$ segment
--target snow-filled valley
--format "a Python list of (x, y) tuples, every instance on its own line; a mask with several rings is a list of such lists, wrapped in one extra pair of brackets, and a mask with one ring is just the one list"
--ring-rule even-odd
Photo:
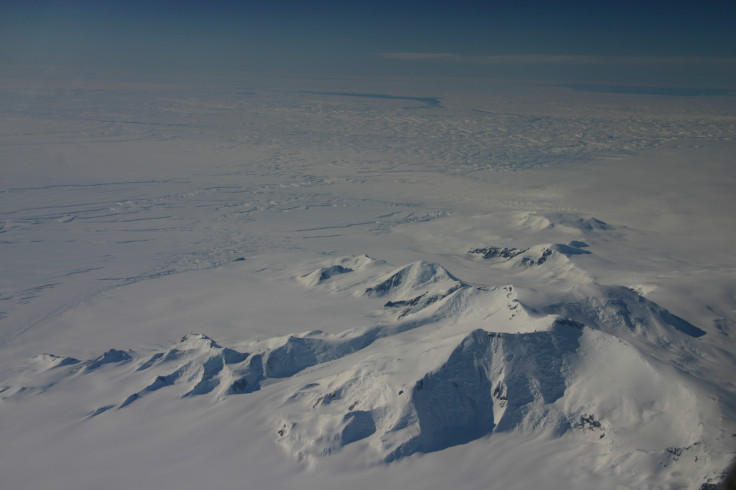
[(582, 93), (561, 86), (436, 80), (417, 86), (407, 80), (308, 79), (252, 80), (204, 89), (173, 85), (29, 86), (4, 82), (0, 124), (0, 268), (0, 488), (458, 488), (705, 488), (720, 481), (736, 453), (736, 261), (733, 255), (736, 116), (730, 96), (672, 96)]

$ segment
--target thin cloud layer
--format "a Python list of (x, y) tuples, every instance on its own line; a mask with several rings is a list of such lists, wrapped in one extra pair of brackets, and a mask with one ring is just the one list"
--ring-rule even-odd
[(420, 61), (429, 60), (468, 64), (492, 65), (515, 64), (547, 64), (570, 65), (624, 65), (633, 66), (674, 65), (681, 66), (685, 64), (719, 66), (726, 67), (736, 65), (736, 58), (721, 57), (633, 56), (605, 56), (571, 55), (524, 54), (512, 55), (467, 55), (456, 53), (393, 52), (375, 53), (379, 58), (398, 61)]

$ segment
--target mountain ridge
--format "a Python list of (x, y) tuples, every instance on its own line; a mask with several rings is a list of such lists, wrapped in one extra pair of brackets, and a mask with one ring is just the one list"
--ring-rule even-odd
[[(714, 463), (701, 471), (703, 482), (726, 457), (725, 453), (713, 453), (715, 422), (710, 414), (719, 412), (718, 403), (695, 396), (706, 351), (694, 344), (707, 333), (626, 287), (589, 283), (542, 294), (505, 285), (469, 285), (438, 264), (419, 261), (397, 267), (365, 256), (331, 259), (310, 273), (295, 276), (300, 286), (331, 294), (357, 297), (376, 303), (378, 322), (330, 335), (319, 330), (222, 346), (205, 334), (187, 334), (176, 343), (147, 355), (113, 348), (86, 361), (49, 354), (38, 355), (20, 378), (22, 386), (5, 386), (0, 393), (0, 401), (49, 393), (68, 379), (83, 376), (122, 377), (129, 388), (115, 400), (108, 398), (89, 408), (84, 418), (115, 417), (115, 412), (135, 409), (143, 398), (165, 403), (197, 397), (217, 404), (237, 396), (254, 396), (264, 389), (281, 393), (270, 418), (276, 443), (299, 460), (312, 467), (349, 447), (363, 447), (366, 464), (383, 464), (507, 433), (547, 434), (551, 438), (581, 437), (593, 445), (596, 457), (623, 458), (643, 444), (650, 446), (647, 458), (672, 464), (709, 457)], [(544, 260), (525, 271), (540, 273), (555, 265)], [(502, 260), (518, 260), (524, 251)]]

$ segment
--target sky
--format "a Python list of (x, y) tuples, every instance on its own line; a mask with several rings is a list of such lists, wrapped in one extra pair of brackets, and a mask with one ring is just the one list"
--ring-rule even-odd
[(324, 0), (169, 1), (0, 0), (0, 66), (6, 74), (68, 72), (93, 76), (159, 77), (165, 74), (212, 71), (322, 75), (486, 77), (561, 81), (723, 86), (736, 80), (736, 4), (733, 0), (677, 1), (623, 1), (611, 2), (520, 0), (514, 1), (469, 1), (449, 2), (377, 0), (359, 3)]

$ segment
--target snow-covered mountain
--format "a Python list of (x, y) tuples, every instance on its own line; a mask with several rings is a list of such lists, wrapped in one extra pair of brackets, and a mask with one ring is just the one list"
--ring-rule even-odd
[[(297, 282), (338, 302), (355, 296), (375, 305), (375, 324), (332, 334), (316, 331), (263, 339), (244, 339), (227, 347), (203, 334), (188, 334), (172, 345), (144, 353), (114, 348), (85, 361), (57, 354), (41, 354), (15, 370), (15, 378), (6, 379), (0, 397), (3, 403), (42, 397), (50, 402), (80, 377), (93, 380), (84, 406), (76, 407), (80, 425), (98, 419), (112, 422), (124, 413), (138, 410), (143, 400), (166, 407), (196, 397), (207, 400), (208, 412), (242, 397), (262, 397), (262, 390), (271, 394), (263, 402), (273, 440), (294, 458), (313, 468), (346, 450), (360, 451), (363, 466), (393, 463), (420, 453), (432, 453), (478, 440), (513, 434), (569, 441), (586, 446), (585, 465), (617, 460), (618, 471), (635, 471), (643, 465), (661, 468), (655, 473), (667, 481), (709, 482), (718, 477), (731, 456), (723, 447), (723, 430), (730, 430), (732, 413), (708, 393), (710, 347), (698, 343), (706, 332), (623, 286), (604, 286), (593, 282), (544, 294), (507, 285), (469, 285), (438, 264), (420, 261), (397, 267), (364, 255), (331, 259), (309, 273), (296, 275)], [(542, 246), (526, 250), (489, 248), (470, 252), (517, 267), (558, 270), (567, 247)], [(94, 389), (114, 383), (122, 389)]]
[[(709, 489), (719, 481), (736, 452), (736, 292), (733, 112), (727, 96), (689, 97), (574, 92), (565, 86), (442, 79), (235, 77), (202, 72), (198, 81), (176, 78), (169, 84), (94, 81), (94, 77), (37, 84), (3, 77), (0, 110), (0, 489), (126, 490), (131, 488), (301, 490), (390, 488), (515, 489)], [(443, 104), (423, 107), (406, 101), (441, 100)]]

